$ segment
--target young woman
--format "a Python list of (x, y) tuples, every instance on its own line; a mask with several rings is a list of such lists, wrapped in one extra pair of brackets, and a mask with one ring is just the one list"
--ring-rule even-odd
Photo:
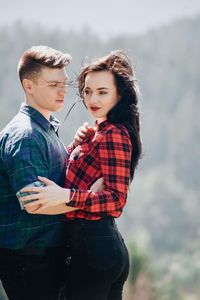
[[(23, 192), (37, 192), (37, 201), (26, 205), (28, 210), (36, 204), (42, 206), (34, 213), (43, 213), (46, 209), (60, 207), (64, 211), (75, 209), (66, 213), (67, 225), (67, 231), (71, 252), (71, 259), (68, 283), (68, 299), (78, 300), (82, 299), (93, 300), (117, 300), (122, 299), (122, 290), (129, 271), (129, 263), (128, 252), (114, 219), (120, 216), (126, 203), (128, 189), (141, 154), (141, 148), (138, 103), (136, 88), (132, 66), (126, 54), (121, 51), (115, 51), (106, 56), (95, 61), (84, 68), (78, 78), (79, 92), (89, 112), (96, 120), (95, 133), (88, 137), (78, 147), (69, 149), (70, 155), (67, 168), (65, 188), (62, 188), (42, 176), (38, 178), (47, 185), (43, 188), (22, 189)], [(103, 177), (104, 182), (104, 190), (97, 192), (92, 192), (89, 188), (97, 179)], [(36, 196), (30, 195), (23, 198), (24, 201), (33, 200)]]

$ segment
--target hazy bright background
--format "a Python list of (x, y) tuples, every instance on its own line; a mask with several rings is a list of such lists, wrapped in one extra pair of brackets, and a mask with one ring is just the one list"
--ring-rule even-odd
[[(18, 110), (23, 97), (22, 91), (16, 70), (19, 58), (22, 52), (33, 45), (44, 44), (70, 53), (73, 58), (68, 70), (71, 79), (78, 73), (84, 56), (93, 57), (102, 56), (115, 49), (126, 49), (136, 68), (136, 74), (140, 88), (141, 133), (143, 142), (143, 156), (130, 189), (127, 205), (118, 223), (128, 244), (131, 261), (130, 277), (125, 290), (124, 300), (200, 300), (200, 294), (200, 171), (200, 123), (199, 119), (200, 105), (199, 97), (200, 93), (200, 0), (176, 0), (104, 1), (66, 1), (62, 0), (54, 1), (0, 1), (0, 131)], [(81, 104), (77, 104), (61, 128), (60, 133), (66, 145), (69, 143), (77, 127), (85, 120), (89, 120), (87, 112)], [(69, 89), (64, 110), (56, 116), (62, 121), (75, 98), (75, 90)]]
[(140, 34), (152, 28), (158, 27), (164, 24), (168, 24), (173, 20), (187, 16), (192, 16), (197, 15), (200, 11), (200, 0), (125, 0), (121, 1), (117, 0), (103, 0), (99, 1), (91, 0), (61, 0), (53, 1), (43, 0), (25, 1), (27, 0), (6, 1), (0, 0), (1, 7), (0, 14), (0, 25), (9, 24), (18, 19), (29, 22), (36, 22), (44, 25), (49, 28), (57, 27), (64, 30), (72, 29), (75, 30), (80, 30), (83, 26), (87, 25), (98, 34), (102, 37), (107, 37), (122, 34)]

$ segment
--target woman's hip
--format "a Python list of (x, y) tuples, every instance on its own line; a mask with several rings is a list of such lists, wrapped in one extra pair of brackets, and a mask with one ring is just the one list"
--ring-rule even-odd
[(68, 227), (69, 239), (69, 244), (71, 251), (72, 260), (79, 261), (79, 263), (87, 265), (89, 267), (97, 269), (103, 271), (113, 270), (116, 269), (118, 273), (128, 261), (128, 252), (123, 239), (116, 225), (114, 218), (108, 217), (97, 221), (77, 220), (71, 221)]

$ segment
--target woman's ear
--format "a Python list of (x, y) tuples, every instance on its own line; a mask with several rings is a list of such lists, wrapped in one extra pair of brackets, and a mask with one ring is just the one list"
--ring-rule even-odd
[(122, 101), (121, 100), (121, 96), (122, 95), (118, 94), (118, 102)]

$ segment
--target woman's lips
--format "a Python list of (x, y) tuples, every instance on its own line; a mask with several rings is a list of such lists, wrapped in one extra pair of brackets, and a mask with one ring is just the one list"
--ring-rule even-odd
[(100, 107), (91, 107), (89, 108), (93, 111), (96, 111), (100, 109)]

